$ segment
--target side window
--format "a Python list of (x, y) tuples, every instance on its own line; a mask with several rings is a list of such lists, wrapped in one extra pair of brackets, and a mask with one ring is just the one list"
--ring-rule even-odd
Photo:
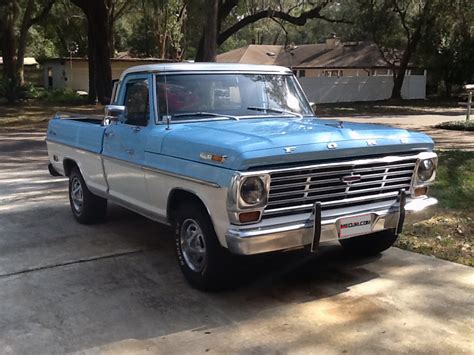
[(149, 112), (149, 103), (148, 80), (144, 79), (134, 80), (127, 82), (126, 87), (125, 100), (124, 100), (126, 109), (125, 124), (137, 126), (146, 126), (148, 122), (150, 113)]

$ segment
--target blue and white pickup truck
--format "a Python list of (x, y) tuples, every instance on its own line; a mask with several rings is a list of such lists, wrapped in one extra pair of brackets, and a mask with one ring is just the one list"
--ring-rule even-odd
[(108, 200), (159, 222), (173, 226), (176, 231), (176, 249), (181, 269), (192, 286), (202, 289), (218, 288), (229, 273), (233, 254), (247, 255), (303, 248), (314, 251), (321, 242), (338, 241), (350, 252), (368, 255), (382, 252), (393, 244), (401, 231), (406, 216), (435, 204), (436, 200), (427, 196), (428, 186), (434, 181), (437, 162), (432, 140), (424, 134), (376, 125), (350, 123), (316, 118), (301, 88), (289, 69), (275, 66), (203, 63), (180, 63), (138, 66), (126, 70), (114, 90), (112, 105), (106, 106), (105, 117), (63, 116), (58, 114), (48, 123), (47, 142), (51, 171), (69, 177), (69, 196), (72, 213), (79, 223), (96, 223), (105, 217)]

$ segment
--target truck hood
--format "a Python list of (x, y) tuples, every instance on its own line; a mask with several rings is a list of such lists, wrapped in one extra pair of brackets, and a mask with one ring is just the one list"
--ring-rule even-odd
[[(346, 157), (418, 151), (433, 150), (433, 140), (425, 134), (380, 125), (345, 122), (341, 125), (340, 121), (311, 118), (298, 119), (292, 118), (255, 118), (236, 121), (213, 121), (175, 124), (164, 138), (160, 154), (211, 164), (235, 170), (247, 170), (252, 168), (297, 162), (323, 160)], [(226, 156), (225, 162), (215, 162), (201, 158), (201, 153)]]

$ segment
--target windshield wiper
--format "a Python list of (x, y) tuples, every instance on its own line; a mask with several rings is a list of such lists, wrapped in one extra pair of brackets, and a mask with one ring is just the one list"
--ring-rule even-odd
[(303, 115), (300, 114), (295, 112), (284, 110), (277, 109), (273, 108), (257, 107), (255, 107), (251, 106), (246, 108), (249, 110), (259, 111), (267, 113), (268, 112), (282, 114), (286, 114), (294, 116), (301, 118), (303, 118)]
[(191, 112), (187, 113), (180, 113), (172, 115), (172, 117), (177, 117), (194, 116), (221, 117), (223, 117), (235, 120), (239, 120), (237, 117), (225, 114), (221, 114), (208, 112)]

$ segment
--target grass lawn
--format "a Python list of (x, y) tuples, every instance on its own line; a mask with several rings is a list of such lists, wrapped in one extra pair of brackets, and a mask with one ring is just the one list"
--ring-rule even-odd
[(439, 159), (437, 181), (430, 189), (430, 194), (439, 200), (439, 206), (435, 209), (433, 218), (411, 225), (405, 226), (405, 230), (397, 242), (398, 247), (428, 255), (468, 265), (474, 266), (473, 250), (474, 246), (474, 152), (454, 151), (438, 151)]
[(342, 103), (316, 104), (316, 116), (350, 116), (381, 115), (405, 115), (424, 114), (447, 113), (455, 111), (460, 111), (461, 109), (457, 102), (458, 100), (454, 98), (450, 99), (438, 99), (416, 100), (392, 100)]
[(53, 104), (36, 101), (27, 101), (29, 102), (16, 105), (0, 105), (0, 130), (15, 130), (22, 129), (26, 130), (39, 129), (46, 129), (47, 123), (54, 115), (57, 112), (70, 112), (88, 114), (99, 114), (103, 112), (103, 106), (99, 105), (76, 105), (70, 106)]

